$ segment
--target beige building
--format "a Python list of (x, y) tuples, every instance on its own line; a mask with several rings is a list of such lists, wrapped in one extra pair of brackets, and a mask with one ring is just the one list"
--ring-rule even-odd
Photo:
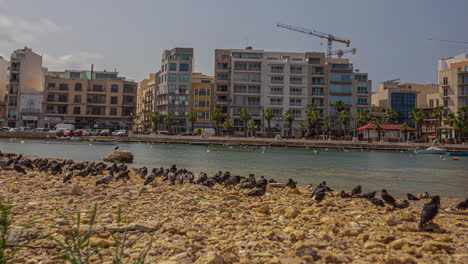
[(215, 94), (214, 89), (214, 77), (212, 76), (205, 75), (201, 73), (192, 73), (192, 87), (190, 97), (190, 111), (195, 111), (197, 114), (197, 121), (195, 124), (196, 127), (212, 127), (212, 124), (210, 120), (211, 112), (213, 111), (215, 104), (214, 98)]
[(10, 62), (4, 59), (0, 55), (0, 126), (4, 126), (5, 124), (7, 108), (6, 100), (6, 96), (9, 85), (9, 72)]
[(156, 87), (158, 87), (159, 81), (159, 72), (157, 73), (151, 73), (148, 79), (145, 79), (139, 83), (138, 89), (137, 104), (137, 112), (134, 125), (134, 131), (139, 132), (150, 132), (155, 129), (151, 121), (151, 114), (155, 111), (156, 107), (155, 103), (156, 103), (155, 97), (156, 95)]
[(74, 71), (50, 72), (47, 74), (46, 85), (44, 96), (45, 128), (54, 128), (55, 124), (64, 123), (74, 124), (76, 128), (91, 128), (130, 129), (132, 124), (132, 120), (135, 116), (136, 107), (137, 83), (127, 80), (123, 77), (119, 77), (117, 72), (97, 71)]
[(439, 83), (439, 95), (442, 99), (442, 105), (453, 113), (457, 113), (463, 107), (468, 107), (468, 53), (464, 53), (456, 56), (442, 59), (438, 61)]

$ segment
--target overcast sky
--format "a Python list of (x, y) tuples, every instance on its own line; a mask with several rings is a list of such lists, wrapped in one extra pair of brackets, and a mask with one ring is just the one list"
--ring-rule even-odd
[[(8, 58), (12, 50), (26, 46), (44, 56), (44, 63), (49, 70), (88, 69), (93, 62), (97, 70), (112, 70), (116, 68), (124, 76), (139, 81), (159, 69), (162, 50), (177, 47), (193, 47), (195, 51), (196, 70), (208, 74), (213, 74), (215, 48), (243, 48), (248, 45), (256, 49), (297, 52), (326, 50), (326, 42), (318, 38), (275, 27), (277, 22), (306, 27), (333, 34), (351, 40), (351, 46), (357, 49), (357, 55), (350, 55), (355, 67), (368, 74), (374, 83), (374, 90), (378, 82), (401, 77), (401, 81), (426, 83), (437, 81), (437, 59), (468, 52), (468, 0), (356, 0), (348, 1), (328, 0), (324, 1), (304, 0), (167, 0), (163, 1), (153, 0), (0, 0), (0, 55)], [(466, 44), (438, 41), (440, 40), (466, 41)], [(338, 43), (333, 48), (346, 48)]]

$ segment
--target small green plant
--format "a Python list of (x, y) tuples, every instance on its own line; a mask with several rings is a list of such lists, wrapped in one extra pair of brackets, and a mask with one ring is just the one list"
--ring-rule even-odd
[[(96, 204), (91, 211), (89, 225), (88, 229), (83, 232), (81, 225), (81, 215), (80, 211), (77, 211), (76, 222), (76, 226), (70, 225), (68, 231), (63, 242), (55, 238), (54, 237), (54, 241), (62, 248), (62, 254), (59, 256), (63, 259), (73, 264), (85, 264), (90, 263), (90, 259), (94, 256), (98, 256), (102, 261), (102, 258), (99, 252), (98, 248), (90, 246), (90, 239), (96, 219), (97, 208)], [(63, 217), (67, 218), (66, 216)]]
[(16, 238), (16, 242), (13, 244), (8, 243), (10, 239), (9, 234), (9, 229), (13, 223), (10, 218), (12, 205), (9, 201), (4, 203), (0, 202), (0, 209), (1, 213), (0, 222), (0, 264), (6, 264), (8, 260), (13, 259), (17, 252), (28, 245), (30, 242), (20, 243), (19, 241), (21, 238), (23, 233), (23, 229)]

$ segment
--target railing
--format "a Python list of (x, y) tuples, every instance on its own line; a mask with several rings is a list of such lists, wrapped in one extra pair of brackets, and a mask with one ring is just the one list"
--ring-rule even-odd
[(271, 83), (274, 84), (284, 84), (284, 80), (271, 80)]
[(31, 108), (25, 108), (20, 110), (22, 111), (20, 112), (25, 113), (40, 113), (41, 111), (41, 109)]
[(322, 71), (312, 71), (312, 75), (324, 75), (324, 72)]
[(274, 73), (282, 73), (285, 71), (282, 69), (271, 69), (271, 71), (269, 72)]
[(290, 81), (290, 84), (298, 85), (302, 85), (303, 84), (302, 80), (300, 81)]
[(290, 74), (303, 74), (303, 70), (292, 70), (291, 69)]

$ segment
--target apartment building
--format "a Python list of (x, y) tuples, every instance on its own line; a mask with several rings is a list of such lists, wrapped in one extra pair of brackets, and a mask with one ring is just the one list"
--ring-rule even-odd
[(6, 60), (2, 57), (0, 55), (0, 126), (5, 126), (5, 121), (7, 109), (6, 98), (6, 96), (9, 84), (9, 74), (10, 62)]
[(149, 78), (141, 81), (138, 86), (137, 105), (137, 112), (134, 124), (134, 131), (141, 132), (151, 132), (153, 129), (153, 125), (151, 122), (151, 117), (156, 108), (156, 102), (155, 98), (156, 94), (156, 89), (159, 83), (159, 72), (157, 73), (150, 73)]
[(175, 49), (163, 51), (162, 58), (159, 82), (156, 95), (156, 110), (158, 110), (165, 114), (169, 113), (173, 114), (174, 122), (171, 127), (173, 133), (178, 133), (185, 132), (187, 128), (186, 116), (189, 110), (190, 100), (190, 95), (192, 80), (192, 75), (194, 63), (193, 53), (193, 48), (173, 48)]
[(98, 71), (72, 71), (69, 70), (60, 72), (48, 72), (46, 80), (46, 88), (44, 94), (44, 128), (53, 128), (56, 124), (63, 123), (74, 124), (76, 128), (94, 128), (127, 129), (131, 128), (133, 118), (135, 117), (137, 93), (137, 83), (118, 76), (118, 72)]
[(451, 57), (442, 59), (438, 61), (439, 96), (441, 97), (442, 105), (443, 106), (453, 113), (457, 113), (463, 107), (468, 106), (468, 52)]
[(401, 123), (405, 122), (412, 123), (410, 116), (413, 109), (418, 108), (424, 109), (433, 108), (439, 106), (439, 87), (435, 84), (404, 83), (396, 81), (388, 81), (379, 84), (378, 92), (372, 93), (372, 105), (374, 109), (383, 112), (387, 109), (394, 109), (398, 114), (398, 122)]
[(212, 127), (212, 123), (210, 120), (211, 113), (215, 106), (214, 77), (212, 76), (205, 75), (201, 73), (192, 73), (192, 87), (190, 97), (190, 111), (195, 111), (197, 115), (196, 127)]
[(370, 107), (370, 100), (371, 82), (367, 77), (367, 73), (353, 72), (353, 65), (346, 59), (326, 59), (324, 53), (310, 52), (301, 53), (285, 52), (271, 52), (249, 48), (243, 49), (233, 49), (229, 50), (219, 49), (215, 50), (215, 68), (216, 106), (234, 121), (234, 127), (239, 133), (242, 129), (242, 122), (239, 118), (239, 111), (244, 108), (248, 110), (253, 119), (259, 126), (262, 122), (261, 117), (264, 109), (271, 108), (275, 116), (271, 123), (273, 132), (288, 136), (289, 128), (283, 117), (286, 110), (291, 109), (296, 119), (292, 126), (298, 135), (298, 125), (306, 120), (305, 105), (312, 104), (317, 106), (323, 118), (331, 118), (338, 128), (338, 122), (332, 106), (335, 101), (342, 100), (351, 114), (351, 120), (355, 120), (358, 110)]
[(29, 48), (25, 48), (14, 51), (11, 56), (10, 63), (9, 83), (7, 93), (7, 108), (6, 113), (7, 117), (6, 122), (9, 127), (30, 127), (34, 128), (43, 126), (44, 122), (42, 108), (45, 83), (45, 76), (48, 70), (42, 66), (42, 56), (35, 53)]

